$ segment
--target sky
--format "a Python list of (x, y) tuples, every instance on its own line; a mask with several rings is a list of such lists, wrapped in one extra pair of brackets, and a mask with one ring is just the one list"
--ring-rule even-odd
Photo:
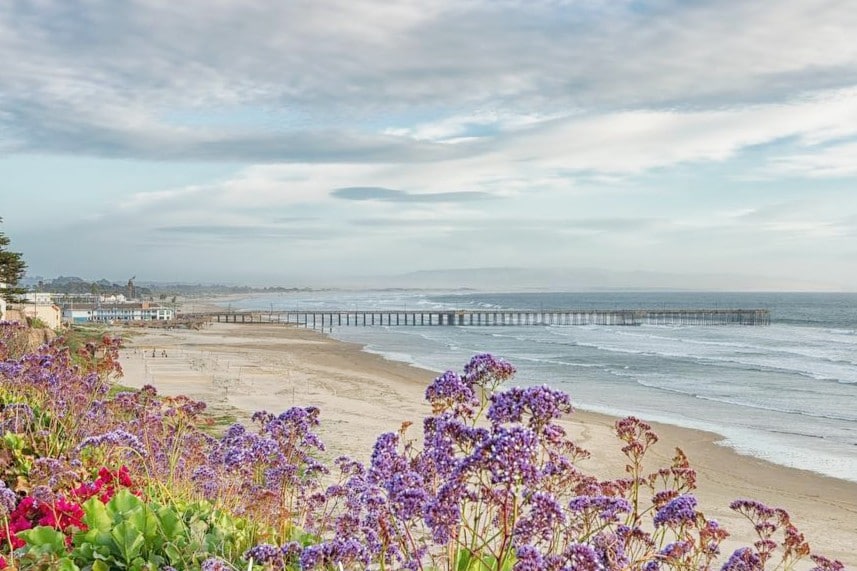
[(192, 282), (324, 287), (357, 283), (361, 278), (453, 269), (514, 268), (550, 272), (600, 271), (631, 275), (667, 275), (683, 288), (682, 276), (718, 276), (718, 288), (857, 290), (857, 14), (852, 1), (790, 0), (767, 2), (688, 0), (643, 2), (628, 0), (268, 0), (8, 0), (0, 3), (0, 228), (29, 262), (29, 275)]

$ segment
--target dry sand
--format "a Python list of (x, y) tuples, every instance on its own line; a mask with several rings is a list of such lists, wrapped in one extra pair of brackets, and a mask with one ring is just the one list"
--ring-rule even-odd
[[(242, 421), (255, 411), (281, 412), (291, 406), (317, 406), (321, 409), (322, 433), (330, 460), (344, 453), (360, 460), (367, 460), (377, 434), (398, 430), (404, 420), (418, 423), (428, 410), (422, 394), (437, 373), (390, 361), (362, 351), (360, 346), (336, 341), (312, 331), (277, 325), (214, 324), (200, 331), (176, 330), (144, 330), (133, 336), (122, 353), (123, 384), (134, 387), (152, 383), (162, 394), (184, 394), (205, 401), (214, 410), (232, 410)], [(654, 424), (661, 439), (650, 455), (658, 465), (668, 465), (676, 445), (684, 450), (699, 474), (697, 495), (705, 515), (716, 519), (746, 544), (753, 540), (749, 522), (727, 509), (733, 498), (752, 498), (787, 510), (807, 537), (815, 551), (841, 560), (850, 568), (857, 568), (857, 484), (784, 467), (736, 453), (718, 444), (719, 435), (678, 427)], [(611, 428), (615, 418), (578, 410), (567, 424), (576, 442), (592, 452), (584, 467), (602, 477), (622, 477), (624, 461)], [(464, 363), (451, 363), (449, 367), (459, 369)], [(731, 552), (735, 543), (727, 543), (725, 551)]]

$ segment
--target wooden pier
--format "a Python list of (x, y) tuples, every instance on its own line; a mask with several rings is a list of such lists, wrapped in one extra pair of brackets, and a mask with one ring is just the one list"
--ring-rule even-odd
[(272, 323), (293, 324), (316, 329), (353, 326), (388, 326), (568, 326), (591, 325), (618, 326), (658, 325), (677, 326), (770, 325), (770, 312), (766, 309), (639, 309), (595, 310), (579, 309), (533, 310), (491, 310), (484, 310), (308, 310), (280, 311), (230, 311), (201, 314), (191, 314), (192, 317), (204, 317), (211, 321), (229, 323)]

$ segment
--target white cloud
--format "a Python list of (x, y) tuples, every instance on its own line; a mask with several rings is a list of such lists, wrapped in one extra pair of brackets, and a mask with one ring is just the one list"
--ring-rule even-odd
[(857, 141), (841, 144), (835, 144), (822, 148), (812, 148), (807, 152), (779, 157), (773, 160), (768, 171), (772, 176), (800, 176), (812, 178), (831, 178), (852, 177), (857, 175)]
[[(103, 0), (76, 5), (73, 11), (62, 0), (48, 0), (36, 4), (6, 3), (0, 6), (0, 52), (5, 54), (0, 90), (11, 116), (1, 119), (11, 131), (1, 141), (27, 151), (36, 147), (62, 153), (215, 160), (231, 157), (241, 161), (310, 160), (355, 160), (379, 160), (372, 154), (432, 153), (431, 149), (401, 149), (366, 133), (382, 134), (390, 115), (398, 117), (391, 132), (406, 133), (421, 141), (474, 142), (467, 129), (486, 125), (501, 131), (573, 112), (602, 116), (612, 110), (663, 110), (667, 105), (700, 110), (787, 100), (809, 85), (830, 90), (857, 84), (857, 44), (851, 40), (857, 14), (848, 1), (785, 0), (772, 7), (735, 0), (715, 2), (669, 2), (656, 6), (595, 2), (403, 2), (320, 0), (287, 3), (189, 0), (176, 4), (150, 0), (124, 3), (121, 8)], [(164, 118), (183, 110), (217, 109), (226, 114), (248, 108), (289, 110), (301, 123), (262, 133), (247, 129), (183, 128)], [(829, 126), (824, 138), (832, 138), (837, 126)]]

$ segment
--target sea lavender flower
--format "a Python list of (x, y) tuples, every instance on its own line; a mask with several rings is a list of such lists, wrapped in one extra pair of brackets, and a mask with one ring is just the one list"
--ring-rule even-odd
[(347, 565), (353, 562), (361, 562), (368, 566), (368, 559), (364, 548), (359, 541), (352, 539), (335, 539), (332, 541), (306, 547), (300, 555), (300, 564), (302, 569), (311, 570), (339, 564)]
[(128, 448), (142, 455), (145, 454), (145, 448), (137, 436), (121, 429), (115, 430), (99, 435), (85, 438), (76, 448), (77, 453), (87, 447), (95, 447), (104, 445), (108, 446)]
[(347, 456), (341, 456), (336, 458), (334, 462), (339, 469), (341, 474), (344, 476), (357, 476), (365, 473), (365, 468), (363, 464)]
[(587, 513), (594, 513), (605, 522), (614, 522), (618, 521), (618, 514), (623, 513), (630, 513), (633, 509), (630, 503), (625, 498), (599, 495), (597, 496), (580, 496), (573, 498), (569, 501), (568, 507), (572, 512)]
[(425, 488), (422, 479), (418, 473), (409, 470), (394, 475), (386, 482), (384, 486), (388, 494), (390, 503), (394, 506), (397, 517), (401, 520), (406, 521), (421, 516), (425, 505), (429, 497), (429, 493)]
[(639, 459), (647, 449), (658, 441), (658, 435), (652, 431), (652, 426), (635, 417), (631, 416), (616, 421), (614, 428), (618, 437), (627, 444), (622, 449), (623, 453), (630, 458), (639, 460)]
[(22, 433), (29, 429), (34, 419), (34, 413), (29, 404), (13, 402), (5, 405), (0, 411), (0, 433), (8, 432), (17, 433)]
[(274, 418), (263, 423), (261, 432), (269, 435), (279, 442), (291, 446), (311, 447), (322, 451), (326, 450), (324, 445), (317, 435), (311, 429), (319, 425), (318, 417), (321, 411), (315, 406), (309, 407), (293, 407)]
[(398, 453), (399, 436), (394, 433), (384, 433), (379, 436), (374, 445), (372, 455), (370, 461), (369, 476), (372, 482), (382, 482), (392, 477), (396, 474), (407, 469), (407, 461)]
[(839, 560), (832, 560), (820, 555), (811, 555), (811, 559), (815, 565), (810, 571), (844, 571), (845, 567)]
[(733, 552), (727, 562), (722, 566), (721, 571), (763, 571), (764, 565), (760, 557), (748, 547), (743, 547)]
[(245, 551), (243, 558), (244, 560), (248, 561), (252, 560), (255, 564), (276, 566), (279, 570), (285, 566), (283, 551), (278, 547), (268, 544), (259, 544)]
[(596, 554), (602, 567), (609, 569), (626, 569), (630, 562), (625, 551), (626, 543), (626, 529), (624, 534), (621, 525), (616, 534), (605, 531), (597, 534), (590, 539), (590, 546)]
[(720, 554), (720, 543), (731, 534), (722, 528), (716, 520), (707, 520), (703, 526), (699, 529), (699, 541), (705, 555), (712, 559)]
[(810, 546), (805, 540), (805, 536), (793, 525), (789, 523), (785, 526), (783, 546), (787, 556), (803, 557), (810, 554)]
[(568, 565), (567, 568), (576, 571), (604, 571), (604, 567), (601, 562), (599, 555), (591, 546), (583, 544), (571, 543), (563, 552), (563, 556), (566, 560)]
[(510, 428), (501, 427), (494, 432), (489, 439), (479, 444), (471, 455), (464, 460), (463, 468), (470, 471), (477, 470), (483, 470), (489, 472), (492, 484), (504, 484), (508, 485), (519, 484), (529, 485), (535, 481), (538, 475), (536, 454), (537, 450), (537, 435), (531, 430), (517, 425)]
[(488, 412), (488, 418), (495, 424), (522, 422), (526, 413), (528, 415), (527, 424), (532, 428), (539, 431), (553, 420), (573, 411), (569, 396), (565, 393), (546, 386), (537, 386), (524, 388), (517, 387), (493, 394), (491, 398), (491, 405)]
[(216, 557), (212, 557), (205, 560), (201, 565), (200, 570), (203, 571), (232, 571), (231, 566), (226, 562), (221, 559)]
[(516, 561), (512, 571), (543, 571), (545, 568), (545, 563), (543, 555), (533, 545), (523, 545), (516, 550)]
[(661, 549), (658, 554), (663, 558), (667, 560), (678, 560), (690, 553), (693, 548), (693, 544), (688, 541), (677, 541), (668, 544)]
[(776, 515), (776, 511), (768, 506), (756, 500), (744, 499), (737, 499), (730, 503), (730, 509), (741, 513), (754, 521), (761, 519), (766, 519)]
[(669, 501), (663, 508), (659, 509), (655, 515), (653, 520), (655, 527), (665, 526), (676, 527), (695, 521), (697, 514), (695, 508), (697, 504), (696, 498), (691, 495), (683, 495)]
[(218, 475), (213, 468), (207, 465), (203, 465), (196, 468), (193, 472), (191, 480), (197, 484), (201, 489), (205, 498), (211, 500), (216, 499), (220, 490)]
[(472, 387), (472, 383), (464, 380), (452, 371), (447, 371), (436, 378), (430, 386), (425, 390), (425, 397), (432, 405), (434, 411), (439, 412), (457, 406), (471, 407), (477, 405), (478, 401)]
[(566, 518), (561, 505), (553, 495), (543, 492), (536, 492), (527, 501), (529, 511), (516, 522), (515, 534), (519, 541), (529, 543), (540, 539), (549, 540), (554, 533), (566, 523)]
[(425, 474), (427, 479), (432, 476), (442, 479), (449, 478), (462, 462), (462, 458), (458, 455), (458, 451), (466, 452), (470, 451), (487, 440), (491, 434), (487, 429), (480, 427), (472, 427), (468, 425), (449, 411), (425, 418), (423, 423), (424, 443), (424, 449), (418, 460), (420, 471)]
[(18, 502), (18, 498), (14, 491), (10, 490), (2, 479), (0, 479), (0, 518), (6, 517), (15, 510), (15, 508)]
[(464, 367), (464, 380), (471, 385), (476, 385), (488, 390), (492, 390), (513, 376), (515, 372), (515, 368), (509, 363), (488, 353), (475, 355)]
[(426, 510), (425, 521), (431, 530), (434, 541), (440, 545), (447, 545), (456, 533), (461, 519), (461, 512), (460, 503), (465, 491), (463, 483), (460, 479), (450, 479), (443, 484), (436, 495), (428, 504)]

